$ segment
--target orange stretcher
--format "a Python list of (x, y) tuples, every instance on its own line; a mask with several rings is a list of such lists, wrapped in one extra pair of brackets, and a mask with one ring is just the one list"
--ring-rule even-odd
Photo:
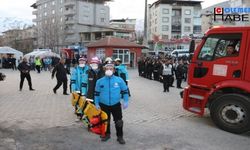
[(107, 129), (107, 121), (108, 117), (106, 113), (100, 109), (97, 109), (93, 103), (90, 103), (94, 101), (92, 100), (80, 95), (80, 94), (74, 92), (73, 94), (72, 92), (72, 97), (71, 101), (72, 105), (75, 109), (75, 113), (79, 116), (84, 125), (87, 126), (90, 131), (97, 134), (104, 136)]

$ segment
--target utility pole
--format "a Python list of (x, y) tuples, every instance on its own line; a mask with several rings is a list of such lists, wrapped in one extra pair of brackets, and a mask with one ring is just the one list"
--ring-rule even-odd
[(145, 8), (144, 21), (144, 30), (143, 43), (144, 46), (148, 45), (147, 40), (147, 6), (148, 8), (147, 4), (147, 0), (145, 0)]

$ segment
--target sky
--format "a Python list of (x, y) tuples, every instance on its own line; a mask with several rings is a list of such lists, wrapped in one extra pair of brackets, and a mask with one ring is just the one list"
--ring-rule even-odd
[[(143, 0), (113, 0), (114, 2), (109, 3), (110, 9), (110, 18), (113, 19), (129, 18), (136, 19), (143, 19), (144, 15), (144, 5), (145, 1)], [(0, 0), (0, 18), (10, 17), (11, 18), (17, 18), (31, 21), (36, 17), (32, 15), (33, 8), (29, 6), (36, 2), (36, 0)], [(202, 7), (204, 8), (220, 2), (227, 1), (225, 0), (203, 0)], [(157, 0), (148, 0), (148, 3), (151, 4)]]

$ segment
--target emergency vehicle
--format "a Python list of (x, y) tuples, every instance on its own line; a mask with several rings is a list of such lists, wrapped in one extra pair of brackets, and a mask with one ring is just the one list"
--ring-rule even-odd
[[(204, 115), (205, 108), (209, 109), (212, 120), (218, 127), (226, 131), (234, 133), (242, 133), (250, 131), (250, 27), (216, 27), (207, 31), (200, 44), (195, 48), (193, 40), (190, 45), (190, 53), (193, 53), (189, 67), (188, 78), (188, 86), (184, 89), (183, 96), (183, 108), (200, 116)], [(230, 44), (234, 49), (234, 53), (229, 55), (226, 50)]]

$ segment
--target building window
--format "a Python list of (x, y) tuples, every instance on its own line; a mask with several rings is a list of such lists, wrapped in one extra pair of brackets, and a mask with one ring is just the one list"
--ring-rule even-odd
[(185, 18), (185, 23), (191, 23), (191, 18)]
[(181, 16), (181, 10), (179, 9), (173, 9), (172, 12), (172, 16)]
[(63, 17), (61, 17), (60, 20), (60, 22), (63, 22)]
[(52, 22), (53, 23), (55, 23), (55, 19), (53, 17)]
[(169, 17), (163, 17), (162, 20), (163, 23), (168, 23), (169, 21)]
[(192, 10), (189, 9), (185, 10), (185, 15), (191, 15), (191, 11)]
[(169, 9), (163, 8), (162, 12), (163, 10), (163, 14), (169, 14)]
[(169, 30), (169, 26), (167, 25), (163, 25), (162, 27), (162, 31), (168, 31)]
[(100, 48), (96, 49), (96, 56), (100, 59), (104, 59), (105, 57), (105, 49), (103, 48)]
[(201, 31), (201, 26), (199, 25), (194, 25), (193, 30), (194, 34), (199, 34)]
[(128, 49), (114, 49), (113, 52), (113, 56), (112, 56), (114, 59), (119, 58), (121, 59), (123, 64), (129, 64), (130, 62), (130, 53)]
[(47, 3), (46, 4), (45, 2), (44, 7), (47, 8)]
[(155, 32), (157, 32), (157, 27), (155, 27)]
[(47, 16), (47, 12), (46, 13), (45, 11), (44, 16)]
[(157, 24), (157, 17), (155, 20), (155, 24)]
[(101, 22), (105, 22), (105, 18), (101, 18)]
[(63, 8), (61, 6), (60, 11), (61, 12), (63, 12)]
[(169, 39), (168, 38), (168, 35), (162, 35), (162, 39), (165, 40)]
[(60, 1), (62, 5), (63, 1), (63, 0)]
[(55, 14), (55, 10), (52, 10), (52, 14)]
[(103, 14), (105, 14), (105, 9), (103, 7), (101, 10), (100, 8), (100, 13)]
[(191, 31), (191, 27), (187, 26), (184, 27), (184, 32), (190, 32)]
[(52, 1), (52, 5), (55, 5), (55, 1)]

